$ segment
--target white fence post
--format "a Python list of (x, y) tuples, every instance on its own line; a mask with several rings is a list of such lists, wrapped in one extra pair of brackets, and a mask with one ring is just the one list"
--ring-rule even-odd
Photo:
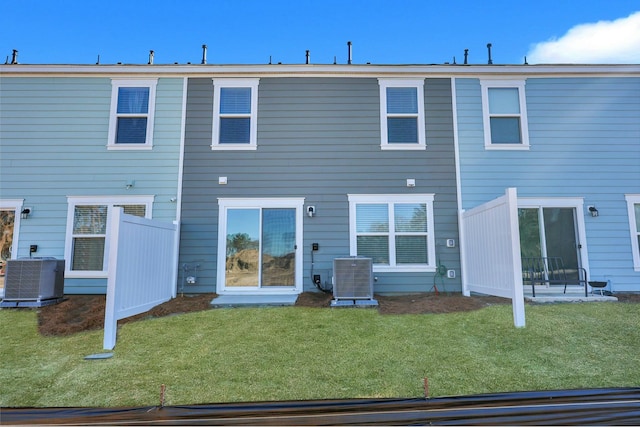
[(104, 349), (110, 350), (114, 348), (116, 342), (117, 330), (116, 299), (116, 281), (117, 261), (117, 249), (119, 238), (121, 217), (123, 214), (123, 208), (118, 207), (113, 209), (111, 216), (111, 233), (109, 237), (110, 241), (110, 245), (108, 259), (108, 269), (107, 290), (105, 310), (104, 333), (103, 345)]

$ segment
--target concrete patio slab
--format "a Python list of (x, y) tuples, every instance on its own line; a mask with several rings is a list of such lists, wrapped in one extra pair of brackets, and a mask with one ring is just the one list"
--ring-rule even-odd
[(233, 307), (256, 306), (289, 306), (294, 305), (297, 299), (298, 295), (220, 295), (212, 300), (210, 304), (213, 307)]

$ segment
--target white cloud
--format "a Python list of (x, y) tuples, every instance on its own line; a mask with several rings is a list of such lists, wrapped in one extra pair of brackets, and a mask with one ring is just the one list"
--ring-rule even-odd
[(599, 64), (603, 63), (612, 64), (640, 64), (640, 11), (631, 14), (627, 17), (611, 21), (602, 21), (577, 25), (569, 30), (566, 34), (561, 37), (538, 43), (531, 47), (527, 56), (528, 62), (532, 64), (539, 63), (570, 63)]

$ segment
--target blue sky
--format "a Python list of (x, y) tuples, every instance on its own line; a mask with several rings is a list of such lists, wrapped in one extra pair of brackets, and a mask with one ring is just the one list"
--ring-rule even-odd
[(427, 64), (463, 61), (464, 49), (469, 49), (469, 63), (487, 63), (487, 43), (492, 43), (492, 59), (495, 64), (522, 64), (526, 55), (529, 63), (640, 63), (640, 0), (394, 0), (158, 0), (154, 1), (120, 0), (3, 0), (0, 4), (0, 44), (3, 62), (17, 48), (19, 62), (25, 64), (94, 64), (100, 54), (101, 63), (147, 63), (149, 50), (155, 50), (155, 64), (201, 62), (202, 44), (208, 44), (208, 62), (218, 64), (264, 64), (270, 61), (288, 64), (305, 62), (305, 50), (310, 50), (310, 63), (347, 63), (347, 41), (353, 41), (353, 63), (392, 64)]

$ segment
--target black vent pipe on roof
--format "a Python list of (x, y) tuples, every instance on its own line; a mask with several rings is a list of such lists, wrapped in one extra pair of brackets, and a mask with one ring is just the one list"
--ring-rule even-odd
[(18, 59), (17, 61), (18, 54), (18, 50), (14, 49), (13, 50), (11, 64), (18, 64)]
[(350, 41), (347, 42), (348, 50), (348, 62), (347, 62), (350, 66), (352, 63), (352, 42)]
[(202, 55), (202, 59), (201, 64), (207, 64), (207, 46), (208, 45), (204, 44), (202, 46), (203, 51)]
[(468, 53), (469, 49), (464, 49), (464, 65), (467, 65), (468, 63)]
[(305, 64), (309, 64), (310, 62), (310, 50), (306, 50), (306, 55)]
[(492, 44), (490, 43), (487, 44), (488, 54), (488, 64), (493, 64), (493, 62), (491, 56), (491, 50)]

